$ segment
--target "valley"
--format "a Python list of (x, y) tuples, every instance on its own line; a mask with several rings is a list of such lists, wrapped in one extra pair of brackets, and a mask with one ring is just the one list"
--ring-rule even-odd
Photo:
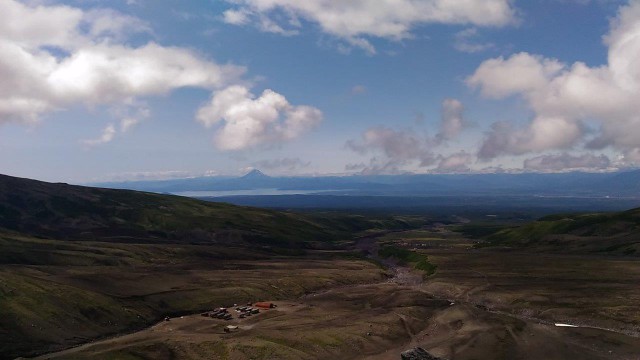
[[(0, 238), (0, 358), (84, 359), (398, 359), (401, 352), (416, 345), (443, 359), (635, 359), (640, 352), (640, 291), (636, 285), (640, 274), (633, 234), (638, 209), (620, 213), (583, 215), (556, 215), (528, 223), (503, 216), (470, 218), (453, 215), (410, 215), (342, 213), (333, 211), (285, 212), (213, 203), (173, 196), (42, 183), (6, 177), (4, 188), (20, 184), (20, 190), (0, 192), (3, 199)], [(200, 316), (203, 311), (259, 301), (273, 301), (278, 307), (244, 319), (222, 320)], [(238, 325), (238, 331), (224, 332), (226, 325)]]
[(205, 0), (0, 0), (0, 360), (640, 360), (640, 0)]
[[(353, 284), (331, 284), (326, 288), (275, 302), (277, 307), (245, 319), (227, 321), (207, 318), (197, 314), (174, 317), (139, 332), (95, 342), (68, 350), (38, 357), (42, 359), (152, 359), (208, 358), (231, 359), (357, 359), (399, 359), (399, 353), (411, 347), (420, 346), (434, 355), (447, 359), (503, 358), (508, 359), (564, 359), (574, 357), (582, 359), (633, 359), (640, 351), (639, 327), (640, 317), (635, 308), (640, 292), (629, 284), (638, 278), (640, 267), (631, 259), (558, 256), (543, 256), (522, 253), (506, 255), (502, 252), (472, 250), (470, 241), (442, 228), (437, 231), (402, 231), (363, 237), (355, 243), (356, 249), (365, 251), (375, 260), (386, 263), (387, 270), (381, 271), (379, 279), (361, 279)], [(397, 259), (381, 259), (377, 254), (380, 244), (404, 245), (407, 238), (416, 241), (418, 233), (441, 242), (436, 248), (421, 251), (439, 268), (434, 275), (426, 277), (423, 271), (412, 269), (410, 264), (399, 264)], [(238, 332), (224, 333), (224, 327), (230, 324), (238, 325)], [(554, 326), (562, 320), (577, 327)], [(359, 271), (372, 271), (365, 266)], [(227, 301), (240, 298), (232, 295)]]

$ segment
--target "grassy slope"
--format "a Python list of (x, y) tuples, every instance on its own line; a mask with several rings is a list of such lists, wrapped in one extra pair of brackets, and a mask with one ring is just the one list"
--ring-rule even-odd
[(597, 253), (635, 256), (640, 255), (640, 239), (637, 238), (637, 234), (640, 229), (640, 209), (633, 209), (625, 212), (611, 213), (568, 215), (555, 215), (542, 218), (537, 221), (520, 226), (502, 229), (486, 237), (488, 242), (482, 245), (492, 246), (499, 246), (520, 247), (543, 251), (586, 253)]
[(338, 240), (348, 236), (354, 231), (359, 231), (378, 226), (403, 228), (410, 226), (405, 221), (385, 219), (374, 222), (359, 216), (311, 216), (201, 201), (182, 197), (130, 191), (82, 187), (63, 184), (54, 184), (0, 175), (0, 227), (33, 236), (60, 239), (85, 240), (101, 240), (115, 242), (201, 243), (206, 244), (218, 243), (231, 244), (248, 242), (287, 248), (302, 247), (306, 244)]
[(339, 266), (347, 261), (322, 260), (330, 267), (321, 270), (309, 257), (300, 258), (304, 250), (311, 248), (338, 247), (356, 232), (378, 228), (407, 228), (413, 226), (410, 220), (390, 218), (373, 219), (355, 215), (323, 214), (304, 215), (200, 201), (181, 197), (129, 191), (92, 188), (42, 182), (0, 175), (0, 359), (67, 346), (93, 338), (150, 324), (166, 314), (197, 311), (217, 306), (226, 299), (241, 301), (294, 296), (338, 282), (367, 281), (379, 275), (373, 264), (371, 271), (350, 271)]

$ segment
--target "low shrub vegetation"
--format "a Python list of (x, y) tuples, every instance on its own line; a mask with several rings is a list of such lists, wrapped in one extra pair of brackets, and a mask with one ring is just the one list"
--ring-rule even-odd
[(402, 264), (407, 264), (416, 269), (425, 272), (426, 276), (432, 275), (436, 271), (437, 266), (429, 262), (427, 256), (407, 249), (401, 248), (394, 246), (388, 245), (381, 248), (378, 253), (381, 258), (390, 258), (392, 257), (398, 259)]

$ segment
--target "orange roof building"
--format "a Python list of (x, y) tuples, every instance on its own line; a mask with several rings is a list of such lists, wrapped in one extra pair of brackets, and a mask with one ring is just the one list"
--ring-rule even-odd
[(276, 305), (270, 302), (258, 302), (252, 305), (255, 307), (261, 308), (265, 309), (269, 309), (277, 307), (276, 306)]

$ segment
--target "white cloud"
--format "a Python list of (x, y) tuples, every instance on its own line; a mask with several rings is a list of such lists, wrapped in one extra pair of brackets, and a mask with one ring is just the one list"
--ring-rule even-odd
[(524, 169), (545, 172), (575, 171), (579, 170), (588, 171), (608, 169), (611, 165), (610, 159), (605, 155), (595, 155), (587, 153), (579, 155), (572, 155), (568, 153), (562, 153), (558, 154), (544, 155), (526, 159), (524, 162)]
[(636, 166), (640, 165), (640, 148), (636, 147), (636, 148), (629, 149), (624, 151), (619, 160), (622, 166)]
[(322, 120), (322, 112), (316, 108), (302, 105), (298, 106), (291, 105), (284, 96), (267, 88), (257, 99), (245, 86), (234, 85), (213, 94), (210, 102), (198, 110), (196, 118), (207, 128), (217, 126), (215, 133), (214, 140), (216, 147), (222, 150), (242, 150), (259, 146), (277, 145), (284, 141), (296, 138), (319, 124)]
[(79, 25), (87, 24), (89, 28), (87, 35), (94, 41), (108, 40), (111, 41), (115, 40), (119, 41), (123, 41), (129, 36), (131, 32), (137, 33), (144, 32), (151, 33), (151, 29), (147, 23), (137, 18), (123, 14), (110, 9), (99, 9), (95, 10), (90, 10), (84, 13), (81, 24)]
[(101, 134), (98, 138), (92, 139), (82, 140), (81, 142), (85, 145), (90, 146), (94, 146), (104, 144), (112, 141), (116, 134), (116, 127), (112, 124), (108, 124), (103, 130)]
[(128, 131), (136, 125), (142, 120), (138, 118), (128, 117), (126, 117), (121, 119), (120, 125), (120, 129), (123, 133)]
[(226, 23), (236, 25), (244, 25), (249, 23), (251, 15), (249, 12), (242, 10), (226, 10), (223, 14), (223, 18)]
[(495, 44), (488, 42), (481, 42), (479, 34), (477, 28), (468, 28), (459, 32), (454, 35), (454, 42), (453, 47), (457, 50), (461, 52), (470, 53), (475, 53), (485, 51), (494, 48)]
[(379, 175), (383, 174), (388, 175), (392, 175), (412, 173), (402, 168), (409, 162), (407, 161), (397, 161), (382, 157), (374, 156), (369, 160), (368, 164), (362, 163), (352, 164), (348, 164), (345, 166), (345, 170), (351, 172), (356, 171), (362, 175)]
[(70, 50), (81, 47), (89, 43), (106, 40), (120, 40), (130, 33), (149, 32), (149, 26), (139, 19), (106, 9), (84, 11), (78, 8), (62, 5), (46, 5), (28, 6), (14, 0), (5, 0), (0, 3), (0, 39), (14, 43), (24, 48), (37, 49), (45, 45)]
[[(213, 90), (235, 82), (243, 72), (244, 68), (231, 65), (219, 65), (185, 48), (167, 47), (151, 42), (136, 47), (127, 44), (126, 40), (132, 33), (149, 32), (149, 27), (141, 20), (106, 9), (86, 10), (60, 5), (47, 5), (29, 6), (13, 0), (2, 0), (0, 4), (0, 108), (0, 121), (35, 122), (48, 112), (62, 110), (75, 104), (119, 106), (135, 102), (137, 98), (165, 94), (182, 87), (195, 87)], [(123, 132), (149, 114), (142, 108), (135, 117), (120, 118)], [(111, 141), (117, 130), (113, 127), (114, 131), (105, 133), (98, 143)]]
[(197, 87), (213, 89), (225, 84), (238, 74), (239, 68), (222, 66), (202, 59), (189, 51), (179, 48), (165, 47), (152, 43), (138, 48), (130, 48), (126, 46), (99, 44), (81, 49), (57, 64), (52, 72), (48, 74), (47, 82), (51, 89), (55, 99), (65, 102), (83, 101), (91, 103), (108, 103), (126, 100), (132, 97), (165, 94), (176, 88), (187, 87)]
[(359, 153), (364, 154), (371, 152), (380, 152), (390, 159), (395, 161), (404, 162), (414, 160), (420, 160), (423, 166), (430, 165), (433, 161), (431, 152), (427, 145), (426, 139), (416, 136), (410, 131), (400, 131), (380, 126), (371, 128), (364, 132), (360, 141), (350, 140), (346, 143), (347, 148)]
[[(404, 167), (415, 165), (422, 168), (429, 167), (440, 161), (439, 170), (448, 171), (462, 171), (460, 166), (454, 168), (452, 164), (456, 158), (452, 156), (447, 161), (442, 155), (438, 155), (433, 151), (457, 138), (468, 125), (463, 115), (465, 106), (457, 99), (445, 99), (442, 104), (441, 122), (439, 132), (434, 136), (421, 135), (411, 129), (405, 130), (397, 130), (382, 126), (373, 127), (365, 131), (360, 139), (347, 141), (345, 145), (349, 149), (362, 155), (373, 154), (368, 164), (349, 164), (345, 169), (349, 171), (360, 170), (364, 174), (376, 174), (383, 173), (387, 174), (402, 173)], [(457, 159), (466, 158), (467, 153), (458, 153)]]
[(527, 53), (518, 53), (505, 60), (503, 57), (488, 60), (483, 62), (471, 77), (467, 78), (467, 84), (471, 86), (480, 88), (482, 95), (489, 98), (497, 99), (517, 94), (530, 94), (548, 85), (554, 77), (563, 70), (564, 65), (558, 61), (553, 59), (545, 59), (539, 56), (531, 55)]
[[(97, 145), (109, 142), (120, 132), (128, 131), (141, 121), (149, 117), (151, 111), (141, 98), (167, 94), (178, 88), (195, 87), (213, 91), (212, 102), (198, 111), (197, 120), (208, 126), (222, 121), (222, 126), (216, 130), (215, 143), (222, 150), (237, 150), (264, 144), (274, 144), (297, 137), (319, 123), (323, 116), (318, 109), (308, 106), (293, 106), (280, 94), (267, 89), (257, 100), (244, 86), (229, 86), (238, 82), (245, 68), (231, 65), (220, 65), (189, 49), (163, 46), (151, 41), (138, 47), (129, 45), (126, 40), (131, 33), (150, 32), (149, 26), (138, 19), (106, 9), (84, 10), (68, 6), (54, 5), (28, 6), (13, 0), (0, 1), (0, 88), (0, 121), (36, 122), (46, 113), (79, 104), (90, 106), (107, 105), (119, 123), (119, 128), (110, 123), (99, 138), (81, 142), (87, 145)], [(271, 20), (265, 16), (263, 25), (268, 27)], [(237, 13), (234, 21), (243, 21)]]
[(453, 173), (470, 172), (469, 164), (476, 158), (472, 155), (464, 151), (460, 151), (462, 152), (455, 153), (445, 157), (441, 157), (435, 170), (437, 172)]
[(463, 116), (464, 110), (464, 106), (459, 100), (453, 99), (445, 99), (442, 104), (442, 109), (440, 130), (436, 137), (439, 141), (447, 141), (456, 138), (468, 125)]
[[(370, 153), (374, 155), (370, 160), (370, 164), (363, 167), (362, 173), (366, 174), (383, 173), (399, 173), (401, 167), (417, 162), (419, 167), (425, 167), (431, 165), (437, 160), (432, 152), (429, 139), (415, 135), (411, 130), (401, 131), (380, 126), (369, 129), (363, 133), (361, 140), (349, 140), (346, 144), (347, 148), (360, 154), (368, 154)], [(355, 169), (352, 165), (349, 169)]]
[[(508, 0), (487, 0), (483, 1), (467, 0), (460, 1), (440, 0), (359, 0), (352, 1), (334, 0), (227, 0), (234, 7), (224, 12), (224, 20), (228, 23), (236, 25), (256, 24), (262, 31), (283, 33), (289, 35), (297, 33), (302, 25), (299, 20), (301, 18), (318, 25), (323, 32), (341, 39), (352, 46), (359, 47), (370, 53), (374, 53), (376, 48), (365, 38), (370, 37), (397, 40), (410, 38), (412, 29), (420, 25), (432, 23), (451, 24), (468, 24), (478, 26), (504, 26), (515, 22), (515, 11)], [(266, 21), (272, 26), (264, 26)]]
[[(559, 61), (525, 53), (516, 54), (506, 59), (498, 58), (485, 61), (467, 81), (470, 86), (479, 88), (483, 95), (490, 98), (504, 98), (510, 96), (518, 96), (524, 99), (534, 114), (533, 120), (524, 127), (515, 126), (504, 123), (496, 123), (488, 134), (479, 153), (479, 158), (488, 159), (503, 155), (543, 151), (553, 149), (565, 149), (583, 146), (592, 149), (602, 149), (609, 146), (628, 155), (640, 147), (640, 60), (640, 2), (635, 0), (620, 9), (618, 15), (611, 23), (611, 30), (604, 40), (609, 48), (607, 65), (592, 68), (579, 61), (570, 66)], [(588, 131), (587, 123), (596, 124), (598, 128), (596, 132)]]
[(122, 133), (129, 131), (141, 122), (150, 117), (151, 113), (151, 110), (146, 102), (131, 99), (120, 104), (111, 107), (110, 112), (113, 117), (119, 119), (120, 124), (119, 129)]
[(350, 92), (351, 92), (351, 95), (359, 95), (363, 94), (367, 92), (367, 87), (363, 85), (357, 85), (353, 86)]
[(582, 123), (561, 117), (543, 117), (537, 116), (526, 128), (518, 128), (507, 122), (497, 122), (492, 125), (491, 129), (487, 134), (478, 152), (478, 157), (483, 160), (491, 159), (505, 154), (518, 155), (525, 154), (531, 152), (542, 152), (549, 149), (568, 148), (584, 136), (586, 130)]

